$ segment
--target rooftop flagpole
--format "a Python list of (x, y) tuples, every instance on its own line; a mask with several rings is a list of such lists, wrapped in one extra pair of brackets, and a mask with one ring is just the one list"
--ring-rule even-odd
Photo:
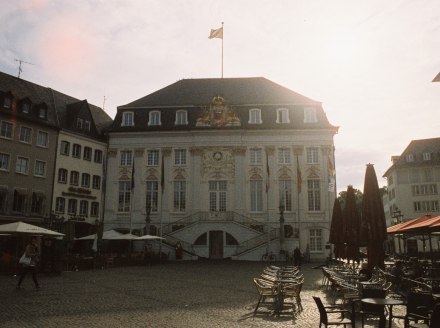
[(221, 71), (221, 78), (223, 78), (223, 54), (224, 46), (223, 39), (224, 22), (222, 22), (222, 27), (217, 29), (211, 29), (209, 37), (208, 37), (209, 39), (218, 38), (222, 39), (222, 46)]
[(222, 59), (221, 76), (222, 80), (223, 79), (223, 75), (224, 59), (223, 53), (224, 49), (224, 36), (223, 38), (224, 32), (224, 22), (222, 22), (222, 39), (221, 37), (222, 41)]

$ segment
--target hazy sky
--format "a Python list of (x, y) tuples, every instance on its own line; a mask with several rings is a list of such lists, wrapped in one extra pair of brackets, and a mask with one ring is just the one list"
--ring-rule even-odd
[(430, 82), (440, 70), (440, 4), (438, 0), (283, 0), (220, 1), (200, 0), (57, 0), (0, 0), (2, 9), (0, 13), (0, 70), (13, 75), (19, 74), (17, 58), (33, 64), (23, 64), (22, 78), (54, 89), (102, 107), (105, 95), (105, 110), (113, 119), (117, 107), (137, 99), (184, 78), (202, 78), (221, 77), (221, 39), (208, 39), (210, 29), (219, 28), (224, 21), (224, 77), (251, 77), (262, 76), (322, 103), (331, 123), (340, 127), (339, 134), (335, 136), (337, 178), (338, 191), (345, 190), (348, 184), (362, 190), (366, 163), (374, 163), (381, 187), (387, 183), (381, 177), (390, 164), (391, 156), (400, 154), (412, 139), (440, 137), (440, 83)]

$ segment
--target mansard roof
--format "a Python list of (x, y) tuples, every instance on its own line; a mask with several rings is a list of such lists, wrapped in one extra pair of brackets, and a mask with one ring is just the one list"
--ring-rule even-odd
[[(393, 156), (394, 162), (390, 168), (389, 167), (382, 177), (386, 177), (390, 173), (392, 169), (399, 168), (427, 166), (436, 166), (440, 165), (440, 138), (431, 138), (427, 139), (412, 140), (400, 156)], [(430, 159), (428, 160), (424, 159), (422, 155), (426, 153), (430, 153)], [(413, 157), (413, 161), (407, 161), (407, 157), (411, 154)]]
[[(270, 129), (274, 128), (281, 129), (303, 128), (308, 129), (330, 129), (337, 132), (337, 128), (329, 123), (320, 103), (262, 77), (253, 78), (219, 78), (187, 79), (181, 80), (130, 103), (118, 107), (118, 111), (112, 126), (108, 131), (170, 131), (202, 129)], [(221, 100), (221, 105), (240, 123), (234, 124), (202, 124), (196, 123), (213, 108), (216, 97)], [(249, 124), (249, 113), (250, 109), (261, 109), (262, 124)], [(289, 110), (289, 124), (277, 124), (277, 109), (285, 108)], [(304, 123), (304, 109), (310, 107), (316, 110), (317, 121), (312, 123)], [(176, 110), (187, 110), (188, 124), (182, 125), (175, 125)], [(161, 124), (153, 126), (148, 125), (150, 111), (160, 111)], [(122, 117), (124, 112), (133, 112), (134, 126), (122, 126)]]
[(236, 105), (247, 105), (252, 104), (259, 105), (280, 104), (315, 105), (319, 103), (315, 101), (262, 77), (253, 77), (251, 78), (214, 78), (192, 79), (184, 79), (179, 81), (139, 99), (120, 107), (121, 108), (135, 108), (158, 107), (181, 106), (191, 106), (205, 105), (211, 102), (213, 96), (222, 96), (228, 103)]
[[(75, 104), (78, 106), (85, 105), (93, 118), (94, 123), (97, 128), (96, 132), (100, 133), (102, 128), (110, 125), (112, 120), (102, 109), (96, 106), (88, 104), (86, 100), (83, 101), (50, 88), (41, 86), (31, 82), (0, 72), (0, 98), (9, 93), (12, 95), (15, 106), (24, 101), (31, 103), (34, 106), (45, 104), (48, 110), (46, 119), (42, 121), (35, 118), (34, 121), (43, 124), (51, 125), (55, 128), (69, 128), (71, 122), (65, 119), (68, 115), (69, 107)], [(15, 111), (14, 114), (25, 119), (27, 118), (25, 114), (20, 113), (20, 111)]]

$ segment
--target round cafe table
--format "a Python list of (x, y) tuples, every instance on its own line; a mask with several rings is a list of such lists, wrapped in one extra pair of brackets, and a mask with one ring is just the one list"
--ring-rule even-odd
[[(392, 318), (392, 307), (395, 305), (401, 305), (405, 304), (403, 300), (388, 298), (362, 298), (361, 302), (375, 305), (379, 305), (388, 306), (389, 308), (389, 328), (391, 328)], [(385, 328), (386, 319), (384, 313), (383, 315), (381, 315), (379, 323), (379, 327), (384, 328)]]

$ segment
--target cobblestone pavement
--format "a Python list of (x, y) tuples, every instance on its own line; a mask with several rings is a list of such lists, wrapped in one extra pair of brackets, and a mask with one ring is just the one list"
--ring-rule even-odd
[[(294, 316), (288, 311), (278, 316), (271, 314), (268, 309), (262, 307), (262, 312), (253, 317), (253, 313), (258, 297), (251, 278), (257, 277), (268, 263), (258, 262), (224, 261), (201, 261), (169, 262), (161, 265), (130, 267), (118, 267), (101, 270), (93, 270), (73, 272), (64, 272), (58, 276), (38, 276), (43, 289), (35, 291), (31, 277), (27, 276), (23, 284), (24, 290), (15, 291), (16, 277), (0, 275), (0, 327), (169, 327), (290, 327), (294, 325), (300, 327), (319, 327), (319, 314), (312, 298), (313, 295), (322, 296), (326, 302), (330, 300), (321, 285), (321, 270), (312, 268), (318, 263), (307, 264), (300, 270), (304, 273), (305, 281), (301, 295), (304, 311)], [(392, 328), (404, 326), (402, 321), (394, 320)], [(378, 323), (370, 320), (368, 326), (372, 327)]]

